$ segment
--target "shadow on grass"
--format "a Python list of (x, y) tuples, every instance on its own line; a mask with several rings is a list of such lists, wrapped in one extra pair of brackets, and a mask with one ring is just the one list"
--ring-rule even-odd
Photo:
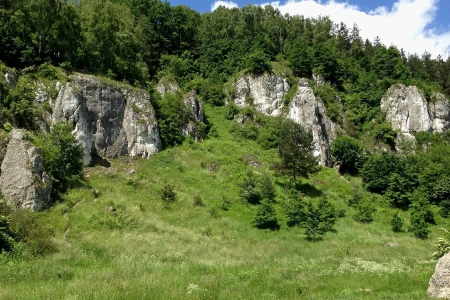
[(295, 187), (295, 189), (304, 194), (310, 197), (319, 197), (323, 195), (323, 192), (315, 187), (309, 183), (306, 183), (296, 182)]

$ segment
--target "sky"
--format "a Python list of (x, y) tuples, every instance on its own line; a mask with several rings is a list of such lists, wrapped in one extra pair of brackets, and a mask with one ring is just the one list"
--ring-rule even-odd
[(225, 1), (207, 0), (167, 0), (173, 5), (186, 5), (202, 13), (210, 12), (222, 5), (226, 7), (241, 7), (249, 4), (258, 5), (270, 4), (278, 9), (284, 14), (288, 13), (292, 15), (299, 14), (307, 17), (328, 16), (336, 23), (344, 22), (350, 29), (356, 22), (360, 29), (360, 35), (365, 39), (374, 40), (376, 36), (380, 37), (382, 43), (388, 46), (394, 45), (408, 53), (416, 53), (420, 55), (427, 51), (435, 58), (439, 55), (443, 55), (444, 59), (450, 56), (450, 0), (282, 0), (278, 1), (270, 0), (229, 0)]

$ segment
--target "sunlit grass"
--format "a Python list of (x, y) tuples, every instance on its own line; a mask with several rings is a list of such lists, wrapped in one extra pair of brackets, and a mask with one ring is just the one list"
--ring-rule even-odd
[[(409, 232), (393, 233), (390, 226), (390, 220), (395, 211), (383, 202), (378, 203), (373, 224), (362, 224), (353, 220), (353, 211), (346, 203), (359, 179), (340, 176), (334, 169), (324, 169), (319, 173), (301, 181), (300, 188), (306, 200), (316, 201), (320, 197), (326, 197), (336, 208), (346, 210), (346, 216), (337, 220), (336, 232), (328, 233), (322, 242), (306, 242), (302, 229), (285, 226), (282, 206), (287, 180), (278, 177), (276, 184), (278, 194), (276, 208), (281, 226), (279, 231), (263, 231), (250, 226), (257, 208), (241, 202), (238, 196), (238, 185), (248, 168), (259, 173), (266, 171), (272, 174), (271, 163), (276, 157), (276, 151), (264, 151), (254, 142), (239, 138), (229, 132), (230, 122), (223, 119), (225, 108), (208, 109), (210, 121), (218, 128), (218, 137), (211, 138), (199, 144), (186, 144), (160, 153), (148, 160), (121, 158), (113, 160), (110, 168), (96, 167), (86, 169), (86, 180), (89, 186), (72, 190), (60, 204), (41, 214), (54, 232), (54, 239), (60, 251), (47, 257), (0, 256), (0, 299), (297, 299), (425, 299), (429, 279), (436, 263), (432, 259), (433, 243), (444, 220), (439, 219), (428, 240), (417, 240)], [(173, 184), (177, 193), (176, 202), (167, 206), (161, 201), (160, 190), (166, 184)], [(262, 163), (260, 168), (246, 166), (244, 155), (252, 155)], [(194, 206), (193, 202), (198, 194), (205, 206)], [(409, 213), (399, 211), (406, 228)], [(230, 202), (227, 210), (221, 209), (224, 197)], [(386, 247), (389, 242), (397, 242), (399, 247)]]

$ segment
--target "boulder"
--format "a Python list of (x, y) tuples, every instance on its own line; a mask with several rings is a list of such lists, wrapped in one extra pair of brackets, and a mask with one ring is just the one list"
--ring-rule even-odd
[(10, 135), (10, 140), (8, 144), (4, 158), (1, 165), (0, 187), (8, 205), (14, 208), (23, 208), (37, 211), (41, 210), (50, 203), (50, 195), (52, 188), (50, 179), (45, 170), (39, 148), (33, 146), (29, 140), (28, 136), (24, 130), (14, 129)]
[(70, 82), (60, 85), (58, 96), (53, 106), (50, 124), (61, 121), (68, 121), (73, 123), (75, 128), (73, 134), (84, 148), (84, 164), (89, 165), (92, 161), (92, 156), (111, 157), (117, 157), (122, 155), (137, 156), (147, 158), (161, 149), (161, 144), (158, 127), (153, 107), (150, 102), (150, 97), (147, 92), (118, 84), (104, 83), (94, 76), (77, 74), (73, 76)]
[(245, 107), (251, 104), (255, 107), (256, 110), (267, 115), (274, 116), (281, 115), (285, 96), (288, 92), (290, 88), (286, 79), (278, 75), (266, 74), (261, 75), (243, 75), (235, 82), (236, 91), (234, 97), (235, 104), (240, 107)]
[(440, 258), (436, 266), (435, 271), (431, 278), (429, 282), (428, 291), (428, 296), (434, 298), (441, 298), (450, 299), (450, 253), (447, 254)]
[(339, 126), (330, 120), (326, 113), (326, 109), (324, 103), (320, 98), (315, 96), (313, 90), (305, 79), (300, 79), (298, 89), (293, 100), (290, 104), (288, 117), (297, 123), (312, 131), (314, 147), (314, 154), (318, 159), (319, 164), (325, 166), (331, 166), (330, 146), (333, 140), (336, 138), (338, 130), (340, 130)]
[(160, 80), (156, 87), (157, 92), (162, 96), (163, 96), (167, 93), (173, 93), (179, 91), (180, 89), (177, 83), (170, 81), (164, 80)]

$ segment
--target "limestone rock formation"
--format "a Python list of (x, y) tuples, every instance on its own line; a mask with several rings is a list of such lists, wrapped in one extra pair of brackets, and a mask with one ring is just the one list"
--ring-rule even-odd
[(386, 118), (394, 130), (398, 131), (403, 135), (411, 137), (413, 133), (426, 131), (433, 132), (440, 132), (449, 129), (450, 113), (450, 109), (449, 104), (444, 95), (435, 93), (432, 97), (432, 102), (428, 103), (417, 87), (413, 86), (407, 87), (404, 85), (399, 84), (391, 87), (381, 101), (381, 110), (386, 113)]
[(443, 298), (450, 299), (450, 253), (447, 254), (440, 258), (436, 266), (435, 271), (431, 278), (429, 282), (428, 291), (428, 296), (434, 298)]
[(325, 106), (323, 102), (320, 98), (315, 96), (313, 91), (305, 79), (300, 79), (298, 89), (289, 107), (289, 112), (288, 117), (298, 123), (302, 125), (307, 129), (311, 130), (313, 135), (314, 150), (314, 154), (318, 159), (320, 165), (327, 166), (331, 164), (330, 146), (332, 142), (336, 137), (337, 133), (340, 129), (338, 125), (331, 121), (327, 115)]
[(277, 75), (264, 74), (262, 75), (249, 75), (241, 76), (236, 82), (236, 92), (234, 97), (234, 101), (237, 106), (244, 107), (248, 106), (250, 103), (254, 105), (256, 110), (262, 113), (273, 116), (277, 116), (282, 114), (283, 102), (284, 97), (290, 89), (289, 85), (286, 79)]
[(92, 161), (92, 155), (98, 155), (104, 157), (117, 157), (122, 155), (137, 156), (147, 158), (161, 149), (161, 144), (158, 127), (149, 94), (143, 91), (127, 87), (121, 87), (117, 85), (102, 83), (97, 77), (86, 75), (73, 75), (71, 81), (60, 86), (59, 93), (53, 107), (53, 111), (50, 122), (52, 124), (63, 120), (72, 122), (75, 127), (73, 134), (82, 145), (84, 149), (84, 164), (89, 165)]
[(203, 105), (198, 99), (195, 91), (191, 91), (191, 92), (187, 94), (184, 98), (184, 103), (191, 115), (190, 120), (186, 125), (185, 123), (185, 128), (183, 128), (183, 135), (188, 136), (192, 136), (196, 140), (202, 140), (202, 133), (198, 132), (198, 122), (203, 122), (204, 118)]
[(156, 88), (157, 92), (162, 96), (163, 96), (167, 93), (172, 93), (176, 92), (180, 90), (179, 86), (174, 82), (170, 81), (161, 80), (157, 85)]
[(1, 167), (0, 186), (3, 194), (8, 204), (14, 208), (24, 208), (37, 211), (42, 209), (50, 203), (51, 181), (45, 170), (39, 148), (33, 146), (29, 140), (28, 136), (24, 130), (14, 129), (11, 133), (5, 156), (2, 162)]

